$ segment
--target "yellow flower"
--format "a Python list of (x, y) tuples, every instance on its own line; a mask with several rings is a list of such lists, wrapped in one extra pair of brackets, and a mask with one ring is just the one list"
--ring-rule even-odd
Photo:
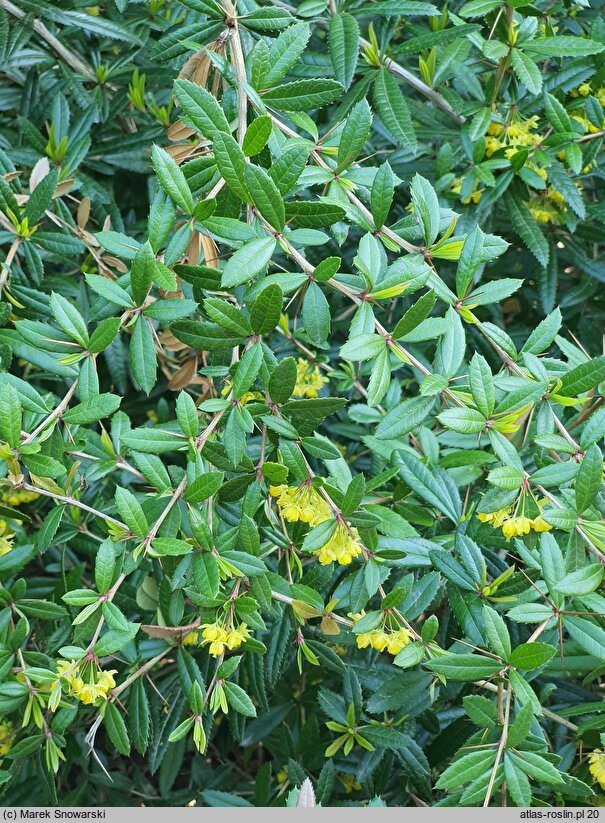
[(277, 772), (276, 777), (278, 783), (283, 784), (288, 778), (288, 767), (286, 764), (281, 770)]
[(578, 92), (581, 96), (585, 97), (589, 95), (591, 91), (591, 88), (589, 83), (582, 83), (578, 88)]
[[(395, 655), (401, 651), (413, 638), (413, 633), (402, 627), (387, 632), (383, 621), (383, 626), (369, 631), (356, 634), (356, 644), (359, 649), (363, 649), (370, 646), (380, 652), (385, 650), (389, 653)], [(366, 614), (362, 609), (362, 612), (354, 614), (350, 612), (348, 616), (356, 623)]]
[(4, 719), (0, 719), (0, 756), (5, 756), (11, 749), (16, 733), (12, 724), (8, 721)]
[(2, 501), (12, 507), (16, 507), (24, 503), (30, 502), (38, 498), (39, 494), (35, 492), (31, 492), (23, 489), (17, 489), (13, 490), (8, 490), (3, 493), (2, 497)]
[(69, 694), (86, 705), (99, 705), (108, 698), (108, 693), (117, 685), (113, 676), (118, 670), (102, 670), (94, 660), (85, 660), (79, 662), (62, 660), (57, 662), (57, 670), (59, 677), (67, 681)]
[(323, 385), (329, 382), (328, 378), (323, 376), (317, 366), (312, 367), (309, 362), (302, 358), (298, 358), (297, 363), (297, 372), (296, 381), (292, 396), (312, 398), (317, 397), (319, 391), (322, 389)]
[(361, 784), (356, 781), (354, 775), (350, 774), (345, 774), (340, 778), (344, 788), (347, 795), (353, 791), (359, 791), (361, 788)]
[(508, 516), (511, 510), (509, 507), (495, 512), (485, 513), (478, 513), (477, 516), (481, 523), (492, 523), (493, 528), (500, 528), (505, 520)]
[(100, 14), (100, 8), (97, 4), (96, 6), (92, 6), (86, 7), (85, 8), (86, 13), (91, 16), (98, 17)]
[(356, 635), (356, 642), (359, 649), (363, 649), (369, 646), (379, 651), (383, 651), (387, 646), (387, 634), (381, 629), (375, 629), (370, 631), (360, 633)]
[[(462, 203), (466, 205), (472, 201), (474, 204), (478, 203), (481, 198), (483, 191), (478, 189), (478, 181), (476, 181), (473, 190), (469, 196)], [(463, 179), (459, 178), (454, 181), (454, 184), (451, 188), (451, 192), (457, 194), (461, 193), (462, 184), (462, 180)]]
[(195, 631), (191, 631), (184, 636), (182, 640), (183, 645), (187, 646), (190, 645), (197, 645), (199, 641), (199, 632), (194, 630)]
[[(264, 400), (262, 393), (258, 392), (246, 391), (238, 400), (239, 404), (243, 406), (244, 405), (253, 400)], [(226, 381), (225, 385), (220, 394), (224, 397), (230, 393), (232, 389), (232, 380), (229, 376)]]
[(304, 522), (314, 526), (330, 518), (330, 510), (328, 504), (315, 488), (307, 481), (298, 486), (290, 487), (285, 484), (270, 487), (269, 491), (272, 496), (277, 498), (277, 504), (282, 512), (284, 519), (291, 522)]
[(502, 526), (502, 534), (508, 539), (515, 536), (521, 536), (530, 532), (532, 523), (531, 519), (524, 516), (512, 517), (506, 520)]
[(2, 557), (9, 553), (13, 548), (13, 539), (14, 535), (4, 535), (0, 536), (0, 557)]
[(325, 545), (312, 553), (318, 556), (319, 564), (326, 565), (336, 561), (342, 565), (347, 565), (351, 563), (353, 558), (361, 554), (362, 550), (357, 530), (353, 527), (347, 527), (339, 521), (333, 534)]
[[(498, 511), (485, 514), (481, 512), (477, 514), (478, 519), (484, 523), (491, 523), (494, 529), (501, 528), (504, 536), (508, 540), (512, 537), (521, 536), (527, 534), (532, 530), (536, 532), (542, 532), (551, 530), (552, 526), (545, 521), (541, 514), (543, 506), (548, 502), (544, 499), (535, 502), (539, 510), (537, 516), (532, 519), (523, 514), (519, 516), (513, 513), (513, 507), (504, 508)], [(519, 510), (519, 504), (523, 504), (523, 492), (514, 511)], [(521, 505), (521, 511), (524, 512), (524, 505)]]
[(526, 204), (531, 215), (535, 221), (545, 223), (552, 222), (554, 223), (559, 222), (560, 217), (560, 213), (548, 203), (547, 199), (543, 196), (538, 196), (540, 197), (533, 198)]
[(403, 627), (391, 633), (387, 636), (387, 650), (390, 654), (395, 655), (399, 653), (409, 642), (413, 640), (413, 634)]
[(156, 411), (154, 410), (147, 410), (146, 415), (149, 420), (155, 425), (159, 422), (159, 419)]
[(251, 635), (246, 623), (242, 622), (237, 626), (227, 630), (219, 621), (209, 624), (204, 624), (200, 627), (202, 630), (202, 645), (208, 647), (209, 654), (215, 657), (219, 657), (224, 653), (226, 649), (233, 650), (237, 648), (249, 639)]
[(593, 778), (593, 782), (598, 782), (602, 789), (605, 789), (605, 752), (598, 749), (593, 751), (589, 757), (589, 770)]
[(542, 515), (540, 515), (532, 520), (532, 529), (537, 532), (543, 532), (551, 530), (553, 527), (543, 519)]
[(241, 644), (246, 642), (251, 636), (246, 624), (243, 622), (236, 628), (232, 628), (228, 633), (226, 644), (230, 651), (239, 647)]

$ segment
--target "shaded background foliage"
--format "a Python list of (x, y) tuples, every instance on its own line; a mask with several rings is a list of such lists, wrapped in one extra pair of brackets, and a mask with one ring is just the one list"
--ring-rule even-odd
[[(561, 594), (576, 600), (575, 612), (597, 614), (565, 634), (565, 661), (560, 667), (547, 650), (532, 682), (538, 700), (560, 714), (537, 721), (515, 701), (517, 744), (540, 754), (527, 774), (511, 754), (506, 773), (512, 803), (586, 803), (590, 781), (587, 763), (577, 759), (577, 744), (598, 748), (601, 727), (598, 685), (605, 653), (600, 574), (569, 514), (578, 462), (602, 438), (602, 415), (586, 435), (582, 423), (600, 408), (603, 327), (602, 188), (605, 23), (601, 3), (509, 3), (487, 0), (436, 6), (404, 0), (259, 6), (241, 1), (237, 9), (253, 102), (256, 94), (284, 82), (312, 79), (328, 105), (274, 103), (310, 146), (315, 123), (322, 153), (331, 163), (343, 142), (343, 120), (361, 119), (366, 96), (375, 115), (370, 133), (351, 159), (344, 158), (359, 198), (405, 242), (433, 248), (457, 215), (453, 239), (424, 256), (435, 261), (442, 283), (455, 290), (463, 238), (478, 224), (484, 233), (482, 254), (468, 259), (469, 284), (493, 284), (491, 299), (468, 305), (463, 340), (439, 310), (409, 346), (424, 365), (435, 357), (435, 341), (449, 329), (460, 362), (428, 396), (455, 389), (465, 411), (477, 411), (476, 391), (465, 392), (471, 353), (479, 351), (478, 382), (496, 380), (500, 407), (519, 386), (511, 359), (540, 383), (544, 376), (530, 358), (522, 359), (497, 337), (509, 359), (501, 372), (501, 357), (474, 321), (497, 324), (528, 354), (544, 354), (550, 396), (517, 413), (515, 447), (530, 446), (519, 470), (505, 445), (470, 418), (440, 415), (439, 423), (421, 426), (430, 407), (402, 406), (403, 418), (420, 409), (418, 420), (392, 436), (402, 446), (412, 428), (421, 454), (434, 469), (437, 494), (424, 493), (417, 464), (379, 443), (376, 423), (396, 410), (404, 395), (418, 395), (419, 372), (403, 371), (370, 406), (364, 402), (375, 355), (372, 342), (355, 352), (355, 337), (368, 325), (358, 318), (349, 344), (350, 306), (340, 293), (328, 293), (309, 310), (313, 287), (287, 307), (290, 323), (269, 338), (275, 356), (315, 356), (331, 368), (329, 392), (352, 401), (345, 412), (332, 405), (311, 424), (291, 418), (305, 438), (327, 417), (321, 428), (345, 458), (328, 449), (330, 478), (341, 507), (371, 544), (373, 525), (357, 510), (367, 492), (381, 504), (381, 559), (393, 562), (387, 588), (427, 645), (449, 648), (459, 638), (511, 660), (513, 648), (529, 641), (523, 613), (506, 622), (482, 604), (523, 610), (544, 580), (558, 608)], [(243, 215), (235, 185), (217, 191), (214, 215), (194, 214), (219, 246), (206, 243), (200, 251), (184, 230), (188, 195), (173, 195), (170, 165), (151, 145), (170, 146), (169, 151), (182, 165), (198, 138), (179, 131), (172, 83), (178, 75), (205, 86), (218, 98), (229, 122), (238, 120), (231, 21), (210, 2), (107, 2), (99, 5), (0, 0), (0, 170), (4, 214), (0, 242), (7, 255), (1, 365), (37, 388), (37, 397), (13, 382), (32, 432), (63, 397), (81, 368), (82, 341), (71, 362), (64, 305), (49, 299), (54, 291), (89, 320), (90, 329), (120, 315), (82, 275), (121, 276), (136, 268), (124, 237), (141, 242), (155, 234), (152, 257), (210, 263), (216, 248), (222, 264), (249, 235), (221, 234), (221, 217), (235, 220)], [(370, 564), (354, 595), (348, 569), (305, 564), (304, 588), (290, 589), (283, 564), (269, 562), (271, 585), (297, 608), (263, 602), (266, 586), (251, 584), (263, 617), (256, 626), (267, 648), (246, 653), (234, 680), (254, 699), (206, 728), (211, 744), (204, 755), (196, 754), (188, 735), (169, 743), (168, 738), (190, 711), (198, 713), (194, 682), (214, 683), (215, 659), (185, 644), (128, 690), (124, 711), (113, 703), (96, 742), (100, 762), (89, 756), (85, 736), (98, 712), (68, 700), (51, 722), (65, 764), (43, 753), (34, 718), (4, 761), (5, 803), (280, 804), (310, 774), (320, 803), (482, 803), (488, 790), (492, 761), (464, 761), (479, 728), (495, 746), (503, 717), (465, 683), (496, 676), (488, 657), (467, 661), (473, 677), (438, 669), (446, 685), (419, 661), (400, 659), (403, 673), (374, 648), (357, 651), (350, 630), (331, 638), (305, 626), (303, 675), (297, 670), (298, 621), (317, 616), (334, 596), (341, 616), (364, 608), (378, 612), (379, 563)], [(141, 350), (118, 328), (95, 360), (99, 380), (80, 371), (80, 404), (103, 392), (98, 416), (74, 415), (78, 451), (97, 459), (85, 458), (50, 494), (67, 493), (124, 522), (134, 534), (139, 511), (117, 488), (133, 488), (144, 507), (143, 523), (156, 523), (166, 501), (132, 484), (132, 466), (125, 446), (141, 454), (143, 440), (128, 442), (126, 412), (133, 426), (179, 431), (174, 421), (176, 390), (186, 388), (199, 400), (221, 394), (231, 359), (231, 345), (202, 361), (183, 326), (162, 334), (157, 374), (153, 340), (142, 331)], [(101, 592), (98, 540), (108, 529), (81, 516), (77, 506), (50, 508), (45, 496), (30, 499), (7, 487), (3, 509), (16, 546), (0, 557), (0, 573), (24, 618), (14, 626), (5, 608), (2, 712), (19, 729), (24, 699), (13, 676), (23, 668), (52, 671), (59, 648), (86, 645), (95, 634), (95, 619), (69, 626), (87, 596), (64, 594), (90, 588), (94, 577)], [(115, 653), (121, 683), (167, 644), (141, 632), (133, 642), (121, 622), (184, 625), (195, 616), (173, 557), (152, 564), (154, 585), (130, 552), (115, 614), (102, 613), (124, 640)], [(328, 257), (341, 256), (342, 283), (352, 289), (372, 288), (360, 281), (397, 256), (393, 240), (337, 208), (298, 228), (304, 259), (315, 267)], [(518, 535), (514, 553), (499, 531), (475, 517), (487, 470), (514, 467), (490, 478), (498, 505), (484, 514), (505, 510), (520, 491), (519, 471), (554, 489), (568, 485), (554, 533)], [(238, 524), (241, 505), (252, 523), (251, 536), (238, 535), (238, 548), (258, 555), (257, 535), (265, 542), (277, 539), (268, 531), (259, 496), (223, 496), (218, 514), (226, 530)], [(285, 78), (254, 86), (259, 40), (270, 46), (290, 31), (293, 56)], [(350, 705), (376, 750), (323, 756), (334, 736), (325, 721), (348, 726)], [(579, 513), (600, 526), (602, 470), (594, 449)], [(42, 454), (73, 467), (68, 433), (54, 426)], [(217, 182), (202, 163), (185, 173), (196, 205)], [(381, 302), (380, 321), (391, 331), (418, 296)], [(284, 148), (276, 132), (252, 155), (259, 168), (268, 169)], [(560, 402), (565, 425), (583, 439), (575, 449), (555, 431), (549, 404)], [(187, 301), (216, 290), (181, 269)], [(371, 195), (376, 169), (387, 159), (395, 184), (391, 197), (387, 170), (381, 191)], [(591, 414), (577, 422), (579, 412), (565, 401), (588, 391)], [(3, 440), (14, 447), (9, 429), (15, 412), (9, 391), (4, 406)], [(115, 413), (111, 392), (124, 397), (103, 438), (97, 420)], [(232, 474), (239, 461), (212, 454), (211, 465)], [(571, 388), (556, 395), (566, 372), (587, 367)], [(524, 570), (490, 591), (491, 582), (520, 562)], [(11, 225), (12, 197), (32, 220)], [(167, 517), (164, 539), (177, 539), (180, 523)], [(558, 646), (557, 627), (548, 623), (544, 646)], [(176, 487), (185, 460), (167, 460)], [(41, 465), (24, 459), (30, 483), (40, 476)], [(163, 298), (177, 291), (154, 269)], [(203, 585), (199, 602), (207, 621), (213, 613)], [(132, 274), (119, 282), (140, 304)], [(273, 451), (270, 460), (292, 467), (298, 460)], [(42, 202), (39, 212), (29, 199), (34, 178)], [(298, 270), (282, 254), (274, 272)], [(443, 345), (431, 371), (445, 373)], [(604, 548), (598, 531), (589, 534), (596, 554)], [(120, 568), (108, 560), (109, 591)], [(356, 488), (350, 473), (377, 484)], [(299, 549), (304, 537), (302, 523), (292, 533)], [(580, 729), (566, 717), (587, 712)], [(152, 317), (164, 329), (176, 317)], [(249, 443), (255, 461), (259, 455), (259, 437)], [(443, 285), (429, 284), (445, 304)], [(558, 577), (568, 590), (552, 595)], [(209, 467), (191, 460), (196, 476)], [(347, 199), (333, 190), (328, 194), (342, 205)], [(176, 219), (164, 191), (179, 207)]]

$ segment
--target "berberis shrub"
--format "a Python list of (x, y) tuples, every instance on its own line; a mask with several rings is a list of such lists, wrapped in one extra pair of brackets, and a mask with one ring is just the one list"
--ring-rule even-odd
[(605, 782), (605, 600), (602, 591), (605, 538), (602, 443), (605, 432), (603, 329), (605, 22), (601, 0), (454, 0), (446, 5), (415, 0), (307, 0), (291, 4), (220, 0), (58, 0), (0, 0), (0, 244), (3, 250), (0, 314), (0, 744), (4, 804), (227, 805), (597, 805)]

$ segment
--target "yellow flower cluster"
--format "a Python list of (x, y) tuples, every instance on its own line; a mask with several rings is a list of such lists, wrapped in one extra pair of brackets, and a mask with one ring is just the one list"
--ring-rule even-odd
[(605, 790), (605, 752), (598, 749), (592, 752), (589, 757), (589, 770), (593, 778), (593, 782), (598, 782), (601, 788)]
[[(253, 400), (264, 400), (262, 393), (259, 392), (247, 391), (238, 399), (239, 404), (243, 406), (244, 405)], [(230, 392), (232, 388), (232, 379), (227, 377), (226, 383), (221, 393), (223, 397), (227, 396)]]
[(12, 724), (8, 721), (4, 719), (0, 719), (0, 756), (4, 756), (8, 754), (13, 744), (16, 733)]
[(12, 489), (4, 492), (2, 496), (2, 501), (12, 507), (16, 507), (22, 504), (31, 502), (39, 497), (38, 493), (29, 491), (22, 489)]
[[(582, 97), (586, 97), (590, 95), (592, 91), (590, 83), (584, 83), (570, 91), (570, 96), (574, 98)], [(602, 106), (605, 106), (605, 86), (602, 86), (594, 92), (594, 96), (598, 99)]]
[(297, 372), (296, 381), (292, 396), (297, 397), (316, 398), (323, 385), (329, 382), (328, 378), (322, 375), (318, 367), (312, 366), (309, 362), (302, 358), (298, 358), (297, 363)]
[(487, 513), (478, 513), (478, 519), (484, 523), (491, 523), (494, 529), (501, 528), (504, 536), (508, 541), (511, 537), (527, 535), (530, 531), (543, 532), (551, 530), (552, 526), (544, 520), (541, 513), (534, 518), (530, 518), (522, 514), (520, 515), (513, 513), (513, 507), (508, 507), (495, 512)]
[(0, 557), (4, 556), (10, 552), (13, 548), (14, 533), (10, 529), (6, 521), (0, 519)]
[[(551, 185), (549, 187), (534, 197), (526, 204), (533, 218), (538, 222), (546, 222), (559, 223), (567, 207), (565, 197)], [(577, 189), (581, 190), (581, 184), (576, 182)], [(545, 175), (546, 174), (545, 170), (541, 170)]]
[[(404, 627), (398, 627), (394, 629), (386, 626), (384, 621), (382, 626), (367, 632), (363, 632), (356, 635), (356, 644), (359, 649), (371, 647), (381, 652), (386, 650), (389, 654), (396, 655), (411, 642), (414, 638), (413, 634)], [(352, 618), (355, 624), (364, 616), (364, 612), (348, 615)]]
[(353, 558), (361, 554), (362, 549), (357, 530), (354, 527), (346, 526), (339, 521), (334, 532), (326, 544), (319, 549), (314, 551), (313, 554), (317, 555), (320, 564), (325, 565), (329, 564), (333, 562), (337, 562), (341, 565), (347, 565), (351, 563)]
[(107, 699), (109, 693), (116, 685), (113, 675), (117, 673), (117, 670), (109, 670), (105, 671), (99, 668), (95, 661), (83, 660), (76, 664), (72, 661), (60, 660), (57, 664), (57, 670), (60, 677), (66, 679), (69, 686), (69, 694), (84, 704), (97, 706)]
[[(218, 620), (214, 623), (200, 625), (202, 641), (200, 645), (204, 646), (208, 645), (208, 650), (211, 655), (215, 657), (221, 656), (227, 650), (234, 650), (247, 641), (251, 636), (246, 623), (242, 622), (239, 626), (228, 629)], [(196, 635), (195, 640), (189, 641), (191, 643), (199, 641), (199, 634), (197, 631), (190, 633)]]
[[(472, 202), (476, 204), (480, 200), (484, 190), (479, 188), (479, 181), (475, 181), (473, 190), (469, 196), (463, 200), (463, 204), (467, 205)], [(457, 178), (451, 188), (451, 192), (458, 195), (461, 193), (463, 178)]]
[(341, 775), (341, 779), (346, 795), (352, 792), (361, 790), (361, 784), (357, 782), (354, 775), (349, 773)]
[(306, 481), (298, 486), (290, 487), (286, 484), (275, 486), (270, 486), (270, 494), (277, 499), (277, 504), (280, 509), (285, 520), (292, 522), (300, 521), (315, 526), (330, 518), (330, 510), (328, 504), (310, 482)]
[(519, 150), (536, 147), (540, 143), (541, 135), (537, 132), (538, 124), (538, 116), (533, 116), (525, 120), (515, 111), (510, 122), (501, 124), (493, 122), (488, 127), (486, 138), (486, 154), (488, 157), (503, 148), (506, 159), (511, 159)]

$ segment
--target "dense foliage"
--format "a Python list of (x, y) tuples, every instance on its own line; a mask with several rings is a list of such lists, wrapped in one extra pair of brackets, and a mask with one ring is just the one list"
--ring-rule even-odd
[(293, 4), (222, 0), (73, 0), (0, 0), (0, 483), (0, 778), (4, 804), (280, 805), (312, 802), (299, 788), (307, 776), (321, 805), (594, 805), (605, 782), (602, 682), (605, 671), (605, 503), (603, 473), (605, 358), (600, 354), (604, 312), (605, 22), (601, 0), (475, 0), (438, 4), (416, 0), (305, 0)]

